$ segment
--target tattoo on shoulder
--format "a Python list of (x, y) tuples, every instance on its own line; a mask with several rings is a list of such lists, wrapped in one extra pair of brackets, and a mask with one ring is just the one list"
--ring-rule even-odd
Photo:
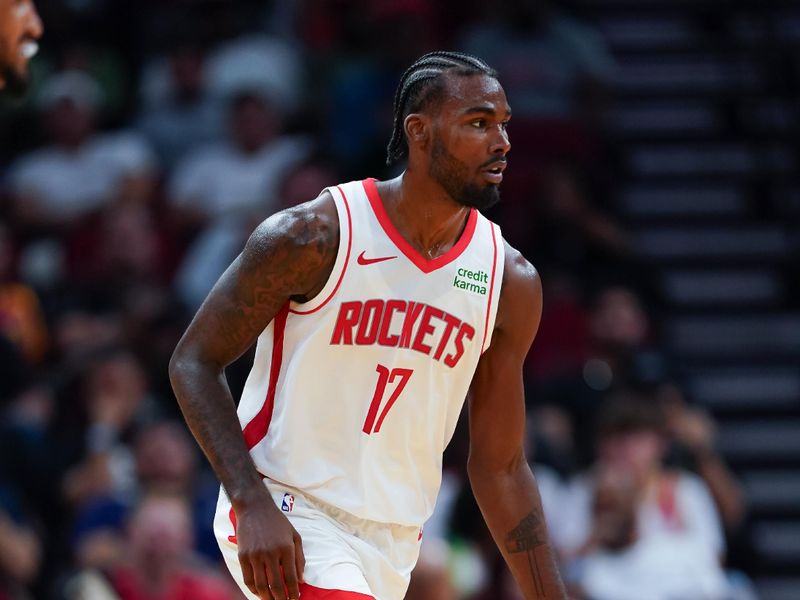
[(251, 237), (240, 259), (238, 283), (226, 306), (215, 313), (218, 334), (226, 342), (235, 347), (253, 340), (265, 326), (267, 321), (279, 311), (288, 298), (302, 302), (319, 292), (329, 276), (336, 258), (338, 247), (338, 228), (325, 216), (303, 214), (288, 210), (278, 221), (261, 225)]
[(545, 598), (545, 590), (538, 559), (535, 551), (546, 543), (545, 530), (542, 515), (533, 509), (508, 534), (506, 538), (506, 550), (511, 554), (526, 554), (529, 568), (537, 593), (541, 598)]

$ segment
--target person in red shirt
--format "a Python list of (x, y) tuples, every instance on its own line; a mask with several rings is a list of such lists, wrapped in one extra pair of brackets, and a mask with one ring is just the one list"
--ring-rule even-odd
[(151, 491), (146, 493), (132, 513), (128, 527), (129, 555), (124, 563), (112, 570), (109, 579), (120, 600), (234, 600), (233, 588), (222, 578), (194, 559), (192, 552), (192, 529), (190, 506), (183, 496), (163, 492)]

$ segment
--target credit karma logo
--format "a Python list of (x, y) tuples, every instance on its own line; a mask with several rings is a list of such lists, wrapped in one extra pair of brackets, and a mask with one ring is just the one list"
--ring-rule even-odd
[(453, 284), (455, 288), (480, 295), (486, 295), (487, 291), (487, 286), (489, 277), (487, 272), (480, 270), (472, 270), (461, 267), (457, 269)]

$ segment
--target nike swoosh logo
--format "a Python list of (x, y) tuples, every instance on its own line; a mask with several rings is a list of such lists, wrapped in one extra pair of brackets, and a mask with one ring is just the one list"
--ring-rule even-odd
[(381, 262), (397, 258), (397, 256), (389, 256), (373, 258), (365, 258), (365, 251), (361, 251), (363, 252), (357, 257), (357, 263), (360, 265), (367, 265)]

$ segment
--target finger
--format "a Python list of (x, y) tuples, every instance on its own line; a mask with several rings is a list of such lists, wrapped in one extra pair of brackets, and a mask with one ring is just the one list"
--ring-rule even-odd
[(282, 563), (283, 579), (290, 600), (297, 600), (299, 597), (299, 584), (294, 553), (294, 546), (291, 548), (286, 550), (286, 551), (282, 558)]
[(295, 544), (294, 557), (297, 576), (300, 583), (304, 583), (304, 574), (305, 560), (301, 537), (295, 532), (294, 538)]
[(256, 589), (254, 593), (262, 600), (275, 600), (275, 598), (271, 592), (268, 576), (269, 568), (264, 562), (259, 560), (253, 566), (255, 586)]
[(270, 591), (274, 600), (287, 600), (283, 578), (280, 565), (277, 559), (270, 561), (266, 570)]
[(244, 559), (240, 556), (239, 560), (242, 572), (244, 582), (246, 586), (254, 595), (258, 595), (258, 592), (256, 588), (254, 577), (254, 572), (251, 564), (248, 559)]

